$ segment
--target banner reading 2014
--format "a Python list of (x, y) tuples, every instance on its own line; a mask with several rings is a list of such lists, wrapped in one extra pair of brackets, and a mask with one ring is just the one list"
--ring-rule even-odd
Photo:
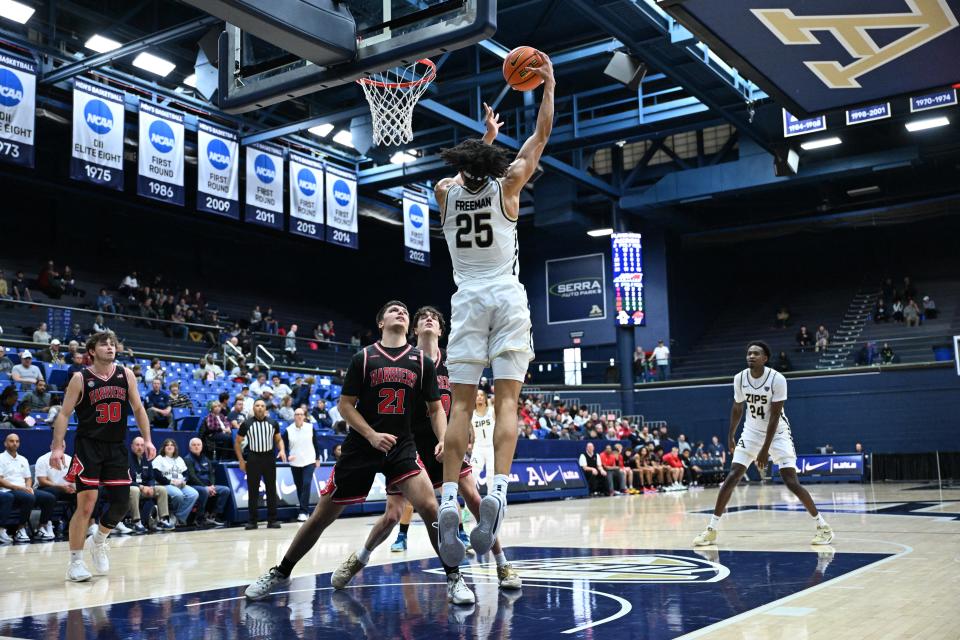
[(279, 230), (283, 230), (284, 190), (283, 150), (277, 146), (258, 143), (246, 147), (246, 188), (245, 221), (273, 228)]
[(404, 190), (403, 195), (403, 207), (405, 258), (407, 262), (424, 266), (430, 266), (430, 245), (429, 212), (427, 199), (422, 194)]
[(184, 119), (183, 114), (161, 108), (141, 100), (139, 118), (139, 167), (137, 185), (138, 194), (145, 197), (180, 206), (184, 205)]
[(328, 242), (342, 246), (356, 249), (358, 247), (357, 190), (356, 175), (345, 170), (326, 165), (326, 238)]
[(95, 184), (118, 190), (123, 190), (124, 95), (107, 87), (77, 79), (74, 84), (73, 128), (71, 170), (71, 179)]
[(198, 140), (198, 181), (197, 210), (216, 214), (239, 220), (240, 216), (239, 195), (239, 145), (237, 132), (212, 125), (202, 120), (198, 120), (197, 130)]
[(35, 106), (36, 67), (34, 63), (0, 53), (0, 161), (32, 168), (34, 164)]
[(291, 153), (289, 157), (289, 170), (291, 184), (289, 190), (290, 208), (289, 231), (296, 234), (322, 240), (324, 236), (323, 185), (324, 174), (322, 163), (303, 155)]

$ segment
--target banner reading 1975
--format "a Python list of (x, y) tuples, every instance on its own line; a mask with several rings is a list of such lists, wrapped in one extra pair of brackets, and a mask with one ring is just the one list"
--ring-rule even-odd
[(429, 212), (427, 198), (421, 194), (412, 191), (404, 190), (403, 195), (403, 201), (405, 260), (411, 263), (426, 266), (430, 266), (430, 245)]
[(139, 195), (171, 204), (183, 206), (184, 202), (184, 118), (183, 114), (159, 107), (141, 100), (139, 116), (139, 163), (137, 189)]
[(74, 83), (73, 128), (71, 170), (71, 179), (95, 184), (118, 190), (123, 190), (124, 99), (124, 93), (77, 78)]
[(246, 147), (246, 188), (245, 221), (273, 228), (279, 230), (283, 230), (284, 192), (283, 149), (273, 145), (258, 143)]
[(290, 152), (289, 160), (290, 187), (289, 192), (290, 207), (289, 232), (323, 241), (324, 235), (323, 187), (324, 171), (322, 162), (303, 155)]
[(32, 168), (34, 163), (35, 107), (36, 65), (31, 61), (23, 60), (0, 53), (0, 161)]
[(197, 210), (240, 220), (239, 194), (239, 139), (235, 131), (219, 127), (198, 119), (197, 129), (198, 139), (198, 181)]

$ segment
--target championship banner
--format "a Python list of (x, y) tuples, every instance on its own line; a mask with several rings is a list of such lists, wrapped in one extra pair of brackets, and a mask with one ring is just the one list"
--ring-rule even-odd
[(356, 249), (358, 247), (357, 184), (355, 174), (328, 164), (326, 168), (325, 190), (326, 210), (326, 240), (331, 243)]
[(245, 221), (273, 228), (279, 230), (283, 230), (284, 189), (283, 150), (278, 146), (258, 143), (246, 147), (246, 188)]
[(228, 217), (235, 220), (240, 219), (239, 188), (239, 144), (237, 132), (215, 126), (202, 120), (198, 120), (198, 181), (197, 210)]
[(602, 319), (606, 317), (606, 273), (604, 255), (598, 253), (574, 257), (548, 260), (545, 265), (546, 283), (547, 317), (548, 324), (553, 324)]
[(34, 167), (35, 104), (36, 90), (36, 67), (34, 63), (0, 53), (0, 161), (32, 168)]
[(418, 192), (403, 190), (403, 208), (405, 260), (410, 263), (430, 267), (430, 244), (429, 211), (427, 198)]
[(103, 86), (78, 79), (74, 81), (73, 140), (71, 166), (71, 179), (108, 187), (117, 190), (123, 190), (124, 98), (124, 94)]
[(324, 172), (322, 163), (309, 157), (291, 152), (289, 159), (289, 172), (291, 183), (289, 191), (290, 208), (289, 231), (295, 234), (322, 240), (324, 236), (323, 187)]
[(161, 108), (141, 100), (139, 115), (139, 164), (137, 186), (138, 195), (168, 203), (183, 206), (184, 200), (184, 116), (180, 113)]

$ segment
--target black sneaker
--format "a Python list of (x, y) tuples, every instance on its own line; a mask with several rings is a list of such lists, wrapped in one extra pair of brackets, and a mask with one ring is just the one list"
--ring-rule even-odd
[(249, 522), (243, 527), (247, 530), (253, 530), (258, 529), (258, 523), (256, 522)]
[(280, 529), (281, 527), (280, 523), (275, 521), (271, 521), (267, 523), (267, 528), (270, 529)]

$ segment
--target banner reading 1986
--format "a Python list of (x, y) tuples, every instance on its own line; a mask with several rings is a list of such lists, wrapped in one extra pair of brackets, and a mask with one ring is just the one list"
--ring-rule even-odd
[(405, 258), (407, 262), (424, 266), (430, 266), (430, 245), (429, 212), (427, 198), (420, 193), (404, 190), (403, 195), (403, 207)]
[(184, 205), (184, 119), (183, 114), (159, 107), (141, 100), (139, 116), (139, 166), (137, 184), (137, 190), (139, 195), (171, 204)]
[(35, 106), (36, 67), (34, 63), (0, 53), (0, 161), (32, 168), (34, 164)]
[(290, 207), (289, 232), (323, 241), (324, 235), (323, 187), (324, 172), (322, 163), (316, 160), (303, 155), (291, 153), (289, 157), (289, 171), (291, 184), (289, 191)]
[(215, 126), (202, 120), (198, 120), (198, 181), (197, 210), (216, 214), (239, 220), (240, 216), (239, 195), (239, 145), (237, 132)]
[(283, 150), (277, 146), (258, 143), (246, 147), (246, 188), (245, 221), (273, 228), (279, 230), (283, 229), (283, 221), (284, 201), (283, 197), (284, 185)]
[(328, 242), (339, 245), (356, 249), (358, 245), (357, 196), (356, 174), (326, 164), (326, 238)]
[(71, 178), (119, 190), (123, 189), (124, 94), (107, 87), (77, 79), (74, 84), (73, 128), (71, 170)]

